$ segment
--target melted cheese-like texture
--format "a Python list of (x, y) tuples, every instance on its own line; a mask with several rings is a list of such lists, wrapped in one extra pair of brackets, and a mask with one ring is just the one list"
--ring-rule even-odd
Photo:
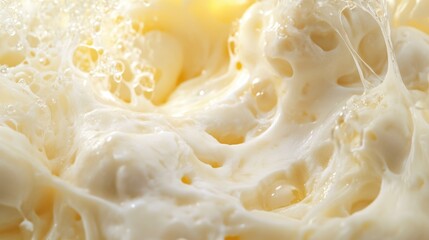
[(317, 239), (429, 239), (429, 65), (429, 1), (341, 0), (126, 0), (122, 1), (52, 0), (0, 0), (0, 239), (171, 239), (202, 240)]

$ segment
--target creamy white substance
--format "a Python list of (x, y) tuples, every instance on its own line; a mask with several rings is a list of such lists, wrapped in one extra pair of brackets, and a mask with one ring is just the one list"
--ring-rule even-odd
[(0, 239), (185, 239), (190, 240), (317, 239), (429, 239), (429, 93), (429, 1), (305, 0), (145, 0), (135, 1), (37, 0), (0, 0)]

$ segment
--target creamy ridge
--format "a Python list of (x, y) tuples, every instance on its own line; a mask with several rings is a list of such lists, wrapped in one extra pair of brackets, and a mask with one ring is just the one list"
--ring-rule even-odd
[(214, 239), (227, 240), (274, 239), (429, 239), (429, 189), (426, 184), (429, 180), (429, 84), (429, 1), (303, 0), (193, 0), (55, 1), (0, 0), (0, 239)]

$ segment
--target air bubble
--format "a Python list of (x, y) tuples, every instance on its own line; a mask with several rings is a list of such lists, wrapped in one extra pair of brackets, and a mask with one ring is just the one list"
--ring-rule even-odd
[(143, 89), (143, 91), (149, 92), (153, 92), (154, 91), (155, 83), (153, 75), (148, 73), (142, 73), (136, 77), (137, 84)]
[(235, 41), (232, 39), (231, 39), (229, 43), (229, 50), (231, 54), (232, 55), (236, 55), (236, 49), (237, 49)]
[(295, 47), (292, 39), (291, 38), (286, 36), (287, 37), (282, 38), (278, 40), (278, 48), (279, 52), (284, 53), (286, 53), (294, 51)]
[(46, 81), (52, 81), (56, 79), (56, 74), (51, 72), (44, 74), (43, 75), (43, 79)]
[(256, 209), (271, 211), (287, 207), (301, 202), (307, 195), (305, 184), (308, 180), (308, 168), (306, 164), (301, 162), (302, 163), (296, 163), (289, 168), (286, 172), (278, 172), (266, 177), (260, 181), (256, 189), (252, 189), (247, 192), (243, 192), (241, 200), (245, 208), (249, 210)]
[(236, 64), (236, 68), (238, 71), (242, 70), (243, 67), (241, 62), (237, 62)]
[(252, 81), (251, 90), (252, 94), (254, 97), (256, 101), (257, 106), (261, 111), (266, 112), (270, 111), (271, 110), (276, 106), (277, 102), (277, 94), (275, 88), (273, 84), (270, 80), (256, 78), (258, 79), (256, 79)]
[(91, 19), (91, 24), (94, 31), (95, 32), (97, 33), (98, 32), (101, 30), (101, 19), (98, 17), (96, 18), (92, 20)]
[(199, 157), (199, 160), (205, 164), (206, 164), (215, 169), (218, 168), (222, 167), (224, 164), (225, 163), (218, 159), (209, 159), (201, 157)]
[(90, 46), (94, 44), (94, 42), (92, 38), (88, 38), (85, 42), (86, 45)]
[(25, 86), (26, 84), (26, 82), (24, 78), (20, 78), (18, 81), (18, 84), (22, 86)]
[(34, 83), (30, 85), (30, 88), (33, 93), (37, 93), (40, 89), (40, 86), (37, 84)]
[(17, 42), (16, 48), (18, 51), (22, 50), (24, 47), (22, 43), (20, 41), (18, 44)]
[(244, 143), (246, 139), (244, 138), (247, 137), (239, 133), (229, 132), (224, 132), (214, 131), (209, 129), (207, 132), (209, 134), (219, 142), (219, 143), (229, 145), (235, 145)]
[(333, 50), (337, 47), (339, 43), (338, 36), (336, 32), (331, 25), (326, 22), (316, 22), (312, 27), (313, 29), (311, 33), (310, 32), (310, 37), (311, 41), (321, 49), (327, 52)]
[(351, 88), (353, 87), (357, 87), (361, 85), (361, 82), (358, 74), (356, 73), (358, 72), (355, 72), (351, 74), (347, 74), (342, 76), (337, 79), (337, 83), (339, 86)]
[(279, 58), (270, 58), (268, 59), (272, 67), (283, 77), (292, 77), (294, 73), (294, 72), (293, 68), (291, 64), (288, 60)]
[(4, 124), (8, 127), (14, 130), (17, 130), (18, 128), (18, 124), (13, 120), (9, 119), (5, 121)]
[(123, 101), (126, 103), (130, 103), (132, 99), (131, 93), (129, 87), (125, 84), (123, 83), (119, 85), (119, 91), (117, 92), (117, 96)]
[(118, 43), (116, 47), (119, 51), (123, 51), (124, 49), (124, 45), (122, 43)]
[[(6, 52), (1, 55), (0, 56), (0, 65), (4, 65), (9, 67), (13, 67), (18, 65), (22, 63), (25, 58), (23, 54), (22, 53), (17, 51), (12, 50)], [(12, 48), (14, 48), (13, 46)]]
[(8, 68), (4, 65), (0, 65), (0, 74), (7, 74), (8, 70)]
[(101, 29), (101, 24), (99, 23), (95, 23), (93, 26), (93, 28), (95, 32), (99, 32)]
[(192, 180), (189, 176), (185, 175), (181, 178), (181, 182), (187, 185), (188, 185), (192, 184)]
[(271, 192), (268, 193), (265, 200), (265, 205), (264, 207), (269, 210), (272, 210), (288, 206), (292, 204), (296, 203), (300, 201), (304, 198), (304, 194), (295, 187), (287, 183), (278, 183), (278, 185), (275, 185)]
[(122, 80), (122, 74), (120, 73), (115, 73), (113, 76), (113, 78), (116, 83), (120, 83)]
[(8, 105), (7, 108), (6, 113), (7, 111), (7, 114), (11, 115), (15, 113), (16, 111), (15, 107), (12, 105)]
[(39, 59), (39, 63), (43, 65), (44, 66), (48, 66), (50, 63), (49, 59), (45, 57), (40, 57)]
[(144, 24), (142, 22), (138, 22), (134, 21), (131, 24), (132, 30), (137, 33), (143, 33)]
[(324, 51), (330, 51), (335, 49), (338, 45), (338, 39), (336, 35), (336, 32), (332, 30), (333, 31), (315, 31), (310, 34), (310, 37), (314, 44), (315, 44)]
[(144, 72), (146, 68), (146, 67), (143, 63), (139, 62), (133, 62), (131, 65), (131, 67), (133, 71), (133, 72), (138, 73)]
[(99, 54), (97, 50), (91, 47), (83, 45), (79, 46), (78, 46), (74, 52), (73, 57), (73, 64), (82, 71), (85, 72), (90, 72), (95, 69), (96, 66), (99, 60)]
[(121, 61), (117, 61), (114, 66), (114, 70), (116, 74), (121, 74), (125, 71), (125, 67), (123, 63)]

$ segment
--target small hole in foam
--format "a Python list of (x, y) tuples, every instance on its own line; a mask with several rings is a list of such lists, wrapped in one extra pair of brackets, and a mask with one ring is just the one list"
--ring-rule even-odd
[(292, 66), (290, 62), (285, 59), (275, 58), (274, 58), (269, 59), (269, 60), (274, 69), (282, 76), (287, 77), (292, 77), (294, 73), (293, 67)]
[(219, 143), (223, 144), (232, 145), (242, 144), (245, 140), (245, 137), (239, 134), (231, 132), (223, 132), (207, 131), (208, 135), (209, 134), (216, 139)]
[(182, 175), (181, 182), (187, 185), (191, 185), (192, 184), (192, 180), (189, 176), (185, 175), (183, 177)]
[(313, 31), (310, 35), (311, 41), (324, 51), (331, 51), (335, 49), (338, 45), (338, 40), (336, 32), (332, 30), (315, 30), (317, 31)]
[(231, 54), (232, 55), (236, 55), (236, 45), (234, 40), (231, 40), (229, 43), (229, 50)]
[(241, 62), (237, 62), (236, 64), (236, 68), (238, 71), (242, 70), (242, 66), (243, 67)]
[(343, 75), (337, 79), (337, 85), (348, 88), (352, 88), (357, 87), (361, 85), (361, 82), (358, 74), (355, 71), (355, 73)]
[(213, 168), (219, 168), (223, 166), (223, 162), (216, 160), (213, 159), (199, 158), (200, 161), (212, 167)]

